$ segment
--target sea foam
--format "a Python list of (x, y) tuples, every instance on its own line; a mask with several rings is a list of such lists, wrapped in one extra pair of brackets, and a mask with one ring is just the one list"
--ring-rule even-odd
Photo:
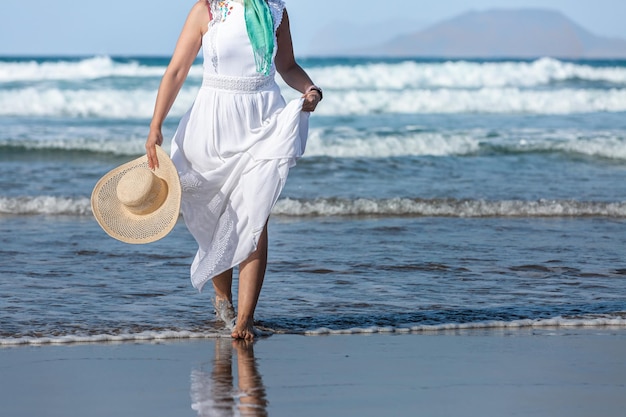
[(434, 132), (422, 132), (400, 131), (391, 133), (372, 129), (365, 131), (347, 128), (338, 128), (336, 129), (314, 129), (310, 133), (305, 155), (309, 157), (318, 157), (322, 156), (338, 158), (382, 158), (404, 156), (435, 156), (462, 155), (480, 151), (480, 139), (472, 131)]
[[(626, 68), (615, 66), (594, 66), (582, 63), (566, 62), (551, 58), (542, 58), (534, 61), (523, 61), (475, 62), (462, 60), (439, 62), (408, 60), (400, 62), (366, 62), (354, 65), (338, 65), (316, 66), (307, 69), (314, 79), (321, 80), (326, 88), (344, 90), (366, 87), (380, 89), (517, 87), (534, 87), (566, 82), (599, 82), (611, 84), (617, 87), (626, 85)], [(160, 78), (165, 70), (165, 65), (144, 65), (141, 59), (120, 61), (107, 56), (95, 56), (78, 60), (17, 60), (0, 62), (0, 82), (49, 81), (53, 80), (62, 81), (91, 80), (105, 78)], [(191, 78), (199, 78), (202, 74), (202, 64), (194, 64), (190, 71)]]
[(626, 327), (626, 319), (619, 317), (585, 318), (578, 319), (559, 317), (547, 319), (529, 319), (509, 321), (494, 321), (459, 323), (448, 323), (433, 325), (419, 325), (408, 327), (389, 327), (391, 326), (359, 328), (359, 327), (340, 329), (321, 328), (302, 332), (307, 336), (361, 334), (389, 333), (404, 334), (450, 332), (481, 330), (491, 331), (500, 330), (540, 329), (587, 328), (600, 328), (607, 327), (622, 328)]
[[(304, 158), (322, 157), (339, 158), (381, 158), (415, 156), (459, 156), (486, 153), (490, 154), (553, 153), (587, 156), (626, 161), (626, 131), (618, 130), (544, 129), (508, 129), (504, 131), (484, 129), (458, 129), (436, 131), (407, 127), (395, 129), (387, 128), (360, 129), (342, 126), (311, 129)], [(67, 129), (50, 126), (38, 131), (29, 126), (6, 126), (0, 135), (0, 147), (12, 151), (50, 150), (61, 151), (83, 151), (137, 157), (145, 152), (145, 135), (148, 127), (142, 122), (130, 125), (108, 125), (103, 127), (79, 126)], [(169, 152), (169, 140), (165, 140), (164, 149)]]
[[(90, 80), (115, 77), (120, 78), (148, 78), (161, 77), (165, 70), (165, 66), (151, 66), (143, 65), (135, 60), (124, 62), (117, 61), (108, 56), (96, 56), (79, 60), (53, 60), (41, 62), (36, 60), (20, 61), (8, 61), (0, 62), (0, 81), (5, 83), (14, 82), (39, 81), (65, 81)], [(190, 76), (201, 76), (202, 70), (201, 65), (194, 65), (190, 72)]]
[(20, 197), (0, 197), (0, 214), (23, 215), (65, 215), (82, 216), (91, 214), (90, 198), (76, 198), (49, 196), (35, 196), (31, 197), (25, 196)]
[(359, 199), (321, 198), (310, 200), (286, 198), (278, 201), (273, 211), (275, 215), (299, 217), (309, 216), (316, 217), (339, 216), (396, 216), (419, 217), (583, 217), (592, 216), (621, 218), (626, 217), (626, 202), (597, 202), (566, 200), (541, 200), (535, 201), (513, 200), (492, 201), (486, 200), (430, 199), (399, 198), (379, 199), (357, 198)]
[[(434, 90), (426, 89), (404, 90), (400, 91), (357, 89), (325, 94), (325, 101), (316, 111), (316, 115), (329, 116), (361, 116), (373, 114), (457, 114), (471, 113), (494, 114), (543, 114), (548, 115), (626, 111), (626, 89), (585, 89), (525, 90), (517, 88), (484, 88), (476, 90), (440, 89)], [(112, 119), (149, 119), (153, 111), (157, 89), (87, 89), (71, 90), (56, 88), (45, 88), (27, 87), (18, 89), (5, 89), (0, 91), (0, 116), (74, 117)], [(198, 90), (198, 86), (189, 86), (182, 89), (170, 115), (174, 117), (181, 117), (193, 102)], [(290, 99), (296, 98), (297, 94), (290, 92), (286, 96)]]
[[(626, 111), (626, 68), (617, 66), (595, 66), (543, 58), (532, 62), (471, 62), (465, 61), (431, 62), (408, 61), (400, 62), (379, 62), (345, 65), (313, 66), (310, 70), (312, 77), (326, 89), (325, 100), (316, 111), (317, 115), (340, 116), (382, 114), (441, 114), (460, 113), (509, 114), (570, 114)], [(149, 119), (152, 114), (156, 92), (156, 83), (166, 67), (157, 65), (151, 66), (135, 61), (120, 62), (105, 56), (75, 61), (38, 61), (0, 62), (0, 82), (12, 84), (0, 91), (0, 116), (81, 117), (112, 119)], [(200, 84), (202, 66), (197, 64), (192, 67), (190, 76), (171, 112), (174, 117), (181, 117), (192, 103)], [(289, 88), (277, 77), (287, 99), (297, 98), (300, 94)]]
[(368, 63), (353, 65), (338, 65), (314, 68), (309, 71), (315, 80), (323, 80), (326, 88), (339, 90), (363, 88), (388, 89), (455, 88), (471, 89), (509, 87), (538, 87), (569, 81), (575, 84), (583, 82), (599, 82), (611, 84), (616, 87), (626, 86), (626, 67), (595, 67), (590, 65), (566, 62), (550, 58), (542, 58), (531, 62), (506, 61), (502, 62), (475, 62), (463, 61), (429, 62), (407, 61), (396, 63)]
[[(358, 327), (334, 328), (322, 328), (300, 331), (263, 329), (263, 336), (269, 336), (275, 334), (294, 334), (310, 336), (388, 334), (410, 334), (507, 330), (512, 331), (528, 329), (614, 328), (621, 329), (626, 328), (626, 319), (621, 317), (608, 317), (571, 318), (557, 317), (546, 319), (529, 319), (509, 321), (492, 321), (461, 323), (446, 323), (434, 325)], [(54, 345), (96, 343), (155, 342), (170, 340), (212, 339), (230, 337), (229, 332), (209, 331), (162, 330), (158, 331), (146, 331), (137, 333), (51, 336), (33, 337), (10, 337), (0, 338), (0, 347)]]
[[(132, 89), (128, 90), (107, 88), (108, 89), (72, 89), (27, 87), (25, 88), (0, 90), (0, 116), (74, 117), (112, 119), (149, 119), (152, 114), (156, 97), (156, 89)], [(197, 89), (187, 88), (182, 90), (176, 103), (172, 109), (172, 115), (181, 116), (193, 102)]]
[[(626, 217), (626, 201), (606, 202), (563, 200), (539, 200), (535, 201), (515, 200), (501, 200), (497, 201), (479, 200), (400, 198), (402, 197), (383, 199), (360, 198), (354, 199), (330, 198), (320, 198), (311, 200), (284, 198), (278, 201), (271, 213), (276, 216), (302, 217), (366, 216), (383, 217), (592, 217), (622, 218)], [(0, 214), (11, 215), (59, 215), (80, 216), (91, 215), (90, 200), (86, 197), (75, 198), (51, 196), (21, 196), (19, 197), (0, 197)]]

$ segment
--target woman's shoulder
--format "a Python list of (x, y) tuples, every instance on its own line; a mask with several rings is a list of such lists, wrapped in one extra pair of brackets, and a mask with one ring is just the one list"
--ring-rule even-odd
[(189, 16), (194, 18), (194, 20), (198, 22), (203, 28), (210, 20), (210, 15), (209, 10), (210, 4), (209, 0), (197, 0), (189, 12)]
[(193, 6), (192, 5), (192, 10), (202, 9), (206, 11), (208, 7), (211, 2), (211, 0), (197, 0)]
[(208, 15), (208, 11), (210, 6), (210, 0), (197, 0), (191, 9), (190, 14), (196, 14), (201, 16), (206, 15)]

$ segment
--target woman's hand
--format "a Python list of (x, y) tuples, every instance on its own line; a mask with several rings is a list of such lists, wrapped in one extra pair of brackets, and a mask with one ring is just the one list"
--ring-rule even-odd
[(156, 145), (161, 146), (163, 142), (163, 138), (162, 134), (160, 130), (151, 129), (148, 135), (145, 145), (149, 168), (153, 170), (159, 167), (159, 164), (156, 152)]
[(307, 112), (314, 112), (318, 104), (321, 100), (321, 95), (318, 90), (311, 89), (303, 94), (304, 102), (302, 107), (302, 111)]

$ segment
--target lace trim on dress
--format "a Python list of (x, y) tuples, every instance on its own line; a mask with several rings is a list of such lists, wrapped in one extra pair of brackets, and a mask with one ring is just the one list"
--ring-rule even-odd
[(285, 8), (285, 2), (282, 0), (268, 0), (268, 4), (270, 8), (274, 22), (274, 30), (276, 31), (282, 22), (283, 12)]
[(207, 34), (209, 41), (209, 45), (211, 49), (212, 60), (212, 64), (215, 72), (218, 72), (218, 63), (216, 37), (213, 33), (208, 33), (214, 30), (215, 26), (218, 22), (222, 20), (219, 3), (217, 0), (208, 0), (211, 8), (212, 19), (209, 23)]
[(248, 77), (225, 76), (223, 75), (205, 74), (203, 78), (202, 86), (207, 87), (235, 92), (250, 93), (266, 90), (275, 84), (275, 71), (273, 68), (268, 76)]

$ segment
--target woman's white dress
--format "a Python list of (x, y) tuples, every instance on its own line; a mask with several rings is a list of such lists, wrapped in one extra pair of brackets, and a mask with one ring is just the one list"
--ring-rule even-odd
[[(192, 107), (183, 117), (172, 141), (171, 156), (180, 176), (183, 193), (181, 209), (186, 225), (200, 246), (191, 267), (191, 282), (200, 291), (209, 279), (247, 259), (254, 250), (272, 209), (284, 186), (289, 170), (304, 152), (308, 131), (308, 113), (302, 111), (303, 100), (299, 99), (286, 103), (274, 79), (274, 66), (269, 77), (257, 73), (252, 48), (245, 25), (243, 5), (236, 1), (222, 1), (210, 0), (213, 18), (203, 39), (204, 73), (202, 86)], [(268, 0), (276, 31), (283, 16), (284, 4), (283, 0)]]

